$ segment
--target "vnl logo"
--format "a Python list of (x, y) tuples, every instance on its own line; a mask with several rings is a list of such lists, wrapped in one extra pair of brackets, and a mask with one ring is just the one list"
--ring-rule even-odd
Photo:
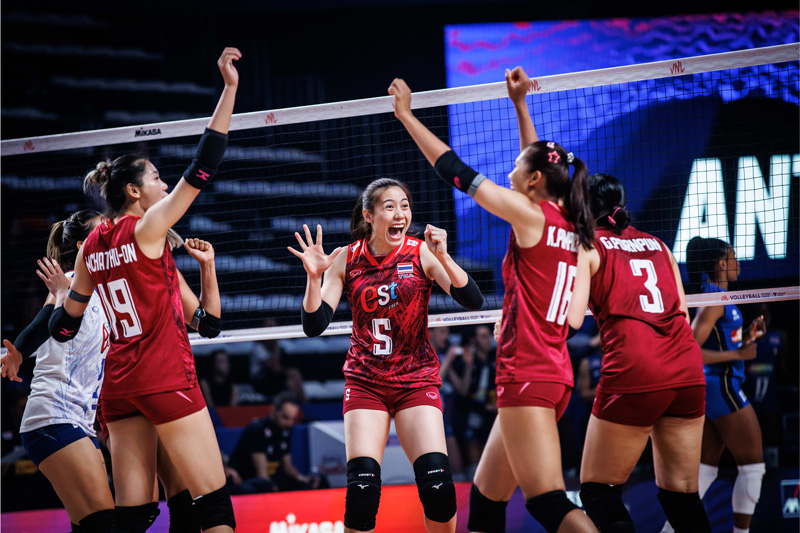
[(781, 480), (782, 513), (784, 518), (796, 518), (800, 517), (800, 503), (799, 499), (800, 493), (800, 480)]

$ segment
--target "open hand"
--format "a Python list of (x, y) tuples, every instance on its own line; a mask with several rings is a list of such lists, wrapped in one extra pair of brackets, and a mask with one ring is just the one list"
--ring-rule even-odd
[(185, 240), (184, 247), (191, 257), (200, 263), (212, 262), (214, 261), (215, 253), (212, 245), (207, 241), (195, 238)]
[(341, 247), (337, 248), (329, 255), (325, 255), (322, 244), (322, 230), (321, 225), (317, 224), (317, 231), (316, 242), (312, 241), (312, 237), (308, 226), (303, 224), (306, 240), (301, 237), (299, 233), (295, 232), (295, 236), (303, 252), (299, 252), (292, 247), (288, 247), (288, 250), (303, 261), (303, 265), (307, 273), (310, 278), (319, 278), (332, 264), (334, 260), (343, 249)]
[(22, 382), (22, 380), (18, 375), (19, 368), (23, 362), (23, 358), (21, 354), (9, 340), (4, 339), (3, 344), (7, 349), (7, 353), (0, 358), (0, 366), (2, 366), (1, 375), (12, 381)]
[(530, 88), (531, 80), (525, 72), (520, 66), (518, 66), (512, 70), (506, 69), (505, 75), (509, 97), (512, 101), (517, 102), (525, 98)]
[(51, 294), (56, 296), (60, 293), (66, 293), (70, 286), (71, 281), (66, 276), (57, 262), (48, 258), (44, 258), (41, 260), (37, 260), (40, 269), (35, 272), (43, 280)]
[(233, 61), (238, 60), (243, 56), (237, 48), (230, 47), (226, 47), (223, 51), (217, 63), (221, 73), (226, 87), (237, 87), (239, 79), (238, 71), (233, 64)]

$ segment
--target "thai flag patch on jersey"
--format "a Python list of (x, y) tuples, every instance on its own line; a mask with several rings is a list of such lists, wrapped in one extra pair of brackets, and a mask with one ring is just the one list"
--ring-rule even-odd
[(405, 263), (399, 263), (397, 266), (397, 275), (406, 275), (413, 274), (413, 263), (409, 262)]

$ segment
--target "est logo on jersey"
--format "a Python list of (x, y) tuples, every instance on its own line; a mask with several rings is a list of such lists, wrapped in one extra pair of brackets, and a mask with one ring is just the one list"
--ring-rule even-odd
[(378, 287), (368, 286), (361, 291), (359, 301), (363, 310), (369, 313), (376, 311), (379, 306), (387, 306), (392, 300), (396, 300), (398, 296), (396, 291), (397, 285), (396, 281), (390, 284)]

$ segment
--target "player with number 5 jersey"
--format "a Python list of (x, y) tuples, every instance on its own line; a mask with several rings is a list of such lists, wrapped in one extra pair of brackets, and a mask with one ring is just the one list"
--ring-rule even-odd
[(434, 280), (463, 307), (477, 311), (483, 304), (483, 297), (474, 281), (448, 254), (445, 230), (427, 225), (424, 241), (407, 235), (411, 222), (412, 195), (406, 184), (389, 178), (372, 181), (357, 201), (351, 220), (351, 232), (355, 240), (345, 250), (338, 248), (326, 256), (322, 247), (322, 228), (318, 225), (316, 242), (304, 224), (305, 240), (296, 232), (302, 252), (289, 248), (301, 260), (308, 275), (307, 287), (301, 310), (304, 331), (309, 336), (319, 335), (326, 329), (343, 293), (347, 297), (353, 319), (353, 331), (345, 365), (344, 428), (347, 459), (347, 486), (344, 523), (345, 531), (370, 531), (375, 528), (381, 489), (380, 465), (393, 416), (401, 444), (414, 469), (427, 530), (431, 532), (454, 532), (456, 525), (456, 495), (448, 461), (440, 395), (439, 359), (428, 337), (428, 305)]
[(587, 513), (601, 531), (633, 531), (633, 522), (622, 500), (622, 489), (648, 442), (652, 438), (658, 497), (667, 517), (677, 531), (710, 531), (709, 523), (697, 491), (697, 479), (704, 414), (705, 389), (700, 348), (693, 338), (677, 263), (666, 245), (658, 239), (630, 226), (631, 214), (625, 209), (626, 199), (622, 183), (612, 176), (597, 174), (589, 178), (592, 214), (597, 224), (595, 248), (581, 252), (569, 318), (571, 327), (578, 329), (584, 318), (587, 302), (599, 325), (603, 352), (601, 374), (587, 431), (581, 467), (581, 498)]

